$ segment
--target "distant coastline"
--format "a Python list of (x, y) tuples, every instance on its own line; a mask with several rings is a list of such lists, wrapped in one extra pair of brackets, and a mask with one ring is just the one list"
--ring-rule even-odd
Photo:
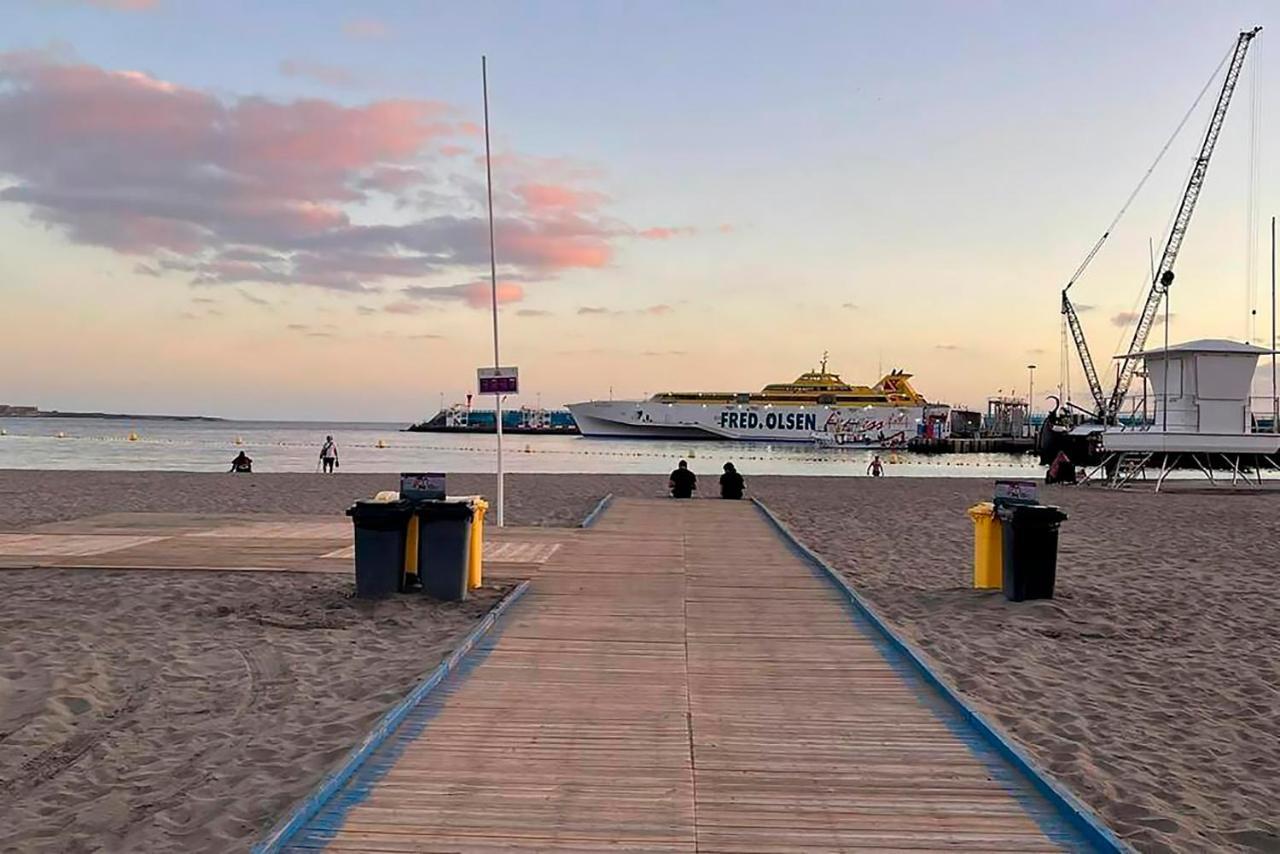
[(153, 421), (222, 422), (227, 419), (210, 416), (110, 413), (102, 412), (46, 411), (30, 406), (15, 406), (0, 404), (0, 417), (11, 418), (51, 418)]

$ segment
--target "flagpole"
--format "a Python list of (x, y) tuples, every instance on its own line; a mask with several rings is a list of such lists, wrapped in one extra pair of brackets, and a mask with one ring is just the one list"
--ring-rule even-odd
[(1271, 323), (1271, 340), (1269, 349), (1271, 350), (1271, 362), (1273, 409), (1273, 432), (1280, 433), (1280, 397), (1277, 393), (1276, 332), (1276, 219), (1274, 215), (1271, 219), (1271, 298), (1272, 302)]
[[(496, 281), (496, 252), (495, 245), (489, 119), (487, 84), (487, 58), (482, 55), (482, 80), (484, 111), (484, 121), (490, 253), (494, 364), (495, 369), (500, 368), (498, 312), (498, 303)], [(495, 414), (497, 453), (497, 472), (496, 523), (498, 527), (504, 527), (504, 505), (503, 440), (502, 393), (495, 393)]]

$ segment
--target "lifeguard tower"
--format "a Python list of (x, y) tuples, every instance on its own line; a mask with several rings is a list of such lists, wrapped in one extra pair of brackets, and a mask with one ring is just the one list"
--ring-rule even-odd
[(1252, 384), (1259, 356), (1272, 352), (1253, 345), (1218, 339), (1203, 339), (1134, 354), (1143, 359), (1151, 391), (1148, 399), (1154, 402), (1154, 416), (1145, 423), (1107, 428), (1101, 435), (1102, 463), (1087, 474), (1085, 480), (1100, 480), (1117, 489), (1156, 468), (1155, 487), (1158, 491), (1171, 470), (1180, 466), (1197, 469), (1215, 483), (1214, 468), (1229, 471), (1233, 485), (1251, 476), (1260, 485), (1264, 470), (1279, 469), (1280, 434), (1254, 432), (1250, 401)]

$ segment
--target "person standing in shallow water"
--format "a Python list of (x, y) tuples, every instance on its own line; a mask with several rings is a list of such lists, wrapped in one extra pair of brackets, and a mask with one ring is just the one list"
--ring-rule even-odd
[(873, 456), (872, 460), (868, 467), (868, 473), (872, 476), (878, 478), (883, 475), (883, 465), (878, 454)]
[(744, 492), (744, 479), (731, 462), (726, 462), (723, 467), (724, 472), (719, 479), (721, 499), (741, 499)]
[(696, 475), (689, 469), (686, 460), (680, 460), (676, 469), (671, 472), (669, 479), (669, 488), (672, 498), (691, 498), (693, 491), (697, 488), (696, 481)]
[(332, 436), (328, 435), (320, 451), (320, 458), (325, 473), (332, 473), (338, 465), (338, 450)]

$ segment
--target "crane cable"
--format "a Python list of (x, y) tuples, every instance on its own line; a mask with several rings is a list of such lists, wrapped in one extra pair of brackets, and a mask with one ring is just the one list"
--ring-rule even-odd
[(1068, 290), (1083, 274), (1112, 232), (1121, 220), (1173, 143), (1179, 135), (1225, 65), (1233, 54), (1235, 50), (1234, 46), (1227, 52), (1176, 127), (1138, 183), (1102, 235), (1096, 242), (1072, 275), (1063, 290)]

